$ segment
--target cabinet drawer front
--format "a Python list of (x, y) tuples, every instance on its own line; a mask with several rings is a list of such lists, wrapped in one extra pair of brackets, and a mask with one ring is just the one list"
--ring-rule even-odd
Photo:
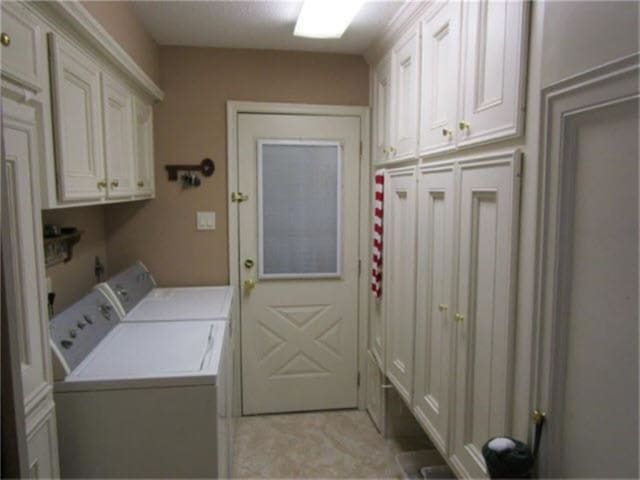
[(28, 11), (16, 2), (2, 2), (2, 32), (8, 35), (11, 43), (7, 46), (2, 46), (2, 72), (4, 76), (38, 92), (46, 80), (46, 73), (40, 67), (40, 59), (42, 54), (41, 31), (36, 21)]
[(484, 143), (522, 134), (524, 87), (524, 72), (526, 65), (526, 49), (528, 2), (501, 0), (484, 0), (475, 2), (465, 2), (463, 9), (463, 27), (465, 47), (465, 54), (462, 59), (461, 86), (461, 102), (460, 120), (458, 140), (460, 145), (468, 145), (476, 143)]
[(104, 130), (105, 158), (106, 169), (107, 193), (107, 198), (118, 198), (131, 196), (134, 191), (134, 160), (132, 124), (132, 105), (131, 96), (126, 87), (107, 75), (102, 73), (102, 106)]
[(455, 194), (455, 172), (453, 163), (449, 162), (445, 164), (422, 166), (419, 177), (418, 210), (418, 257), (415, 356), (414, 412), (419, 421), (429, 433), (433, 441), (446, 453), (448, 446), (448, 422), (450, 389), (453, 385), (451, 380), (452, 342), (454, 328), (451, 291), (453, 276), (454, 254)]
[(59, 193), (62, 201), (100, 199), (104, 197), (104, 165), (100, 89), (100, 75), (98, 65), (79, 49), (60, 37), (49, 33), (51, 67), (53, 79), (54, 123), (57, 166), (58, 164)]
[(419, 142), (421, 156), (448, 151), (454, 149), (457, 130), (456, 118), (457, 114), (458, 75), (460, 46), (459, 44), (461, 3), (451, 1), (440, 4), (421, 24), (421, 109)]
[(151, 105), (144, 103), (140, 98), (134, 98), (134, 136), (135, 174), (134, 178), (135, 184), (135, 192), (137, 196), (153, 196), (155, 191), (154, 170), (153, 126), (153, 109)]
[(459, 260), (457, 276), (456, 311), (456, 353), (454, 423), (454, 434), (451, 453), (456, 466), (472, 478), (485, 477), (487, 473), (481, 451), (483, 445), (490, 437), (511, 434), (511, 405), (513, 382), (513, 342), (515, 331), (515, 307), (519, 186), (520, 156), (518, 152), (510, 152), (493, 157), (461, 164), (459, 180)]
[(413, 375), (413, 355), (415, 312), (415, 268), (416, 196), (416, 176), (415, 167), (388, 170), (385, 186), (384, 266), (383, 289), (386, 304), (385, 317), (387, 336), (386, 373), (407, 403), (411, 402)]
[(393, 111), (391, 129), (391, 160), (400, 160), (414, 158), (417, 154), (419, 84), (418, 80), (419, 72), (419, 27), (417, 26), (400, 41), (393, 50), (392, 57), (392, 80), (393, 88), (392, 105)]

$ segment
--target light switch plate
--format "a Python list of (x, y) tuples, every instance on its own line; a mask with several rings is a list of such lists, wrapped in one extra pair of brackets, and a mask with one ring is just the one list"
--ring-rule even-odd
[(197, 212), (196, 220), (196, 224), (197, 230), (215, 230), (215, 212), (211, 211), (205, 212)]

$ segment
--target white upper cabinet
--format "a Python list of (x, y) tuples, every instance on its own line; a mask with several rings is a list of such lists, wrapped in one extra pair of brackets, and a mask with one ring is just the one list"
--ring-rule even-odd
[(454, 427), (451, 445), (451, 462), (458, 472), (468, 479), (486, 477), (487, 473), (481, 450), (484, 443), (493, 436), (512, 434), (511, 413), (512, 409), (515, 325), (515, 306), (519, 197), (520, 155), (517, 151), (460, 161), (459, 188), (459, 235), (456, 301), (452, 313), (456, 328), (456, 358), (454, 402), (451, 406)]
[(407, 167), (388, 170), (385, 182), (384, 251), (384, 266), (383, 289), (386, 307), (385, 318), (387, 331), (386, 342), (386, 374), (407, 403), (411, 402), (413, 379), (413, 355), (415, 314), (416, 232), (416, 167)]
[(418, 269), (416, 286), (417, 294), (415, 347), (415, 388), (413, 404), (416, 417), (430, 435), (431, 439), (443, 452), (447, 452), (448, 436), (449, 403), (452, 369), (452, 344), (454, 327), (451, 315), (455, 235), (455, 171), (453, 162), (428, 164), (420, 166), (418, 196)]
[(153, 107), (135, 96), (133, 100), (134, 144), (135, 145), (134, 152), (136, 157), (135, 166), (135, 194), (138, 196), (153, 196), (155, 192), (154, 183), (153, 130)]
[(398, 161), (417, 157), (418, 140), (419, 76), (419, 26), (417, 25), (400, 39), (393, 49), (392, 54), (392, 89), (391, 120), (390, 154), (389, 159)]
[(104, 146), (106, 165), (107, 198), (114, 198), (131, 196), (134, 191), (134, 167), (132, 102), (131, 95), (125, 86), (103, 73), (102, 78), (102, 105), (104, 132)]
[(100, 67), (82, 51), (61, 37), (53, 34), (49, 34), (50, 55), (53, 91), (54, 123), (59, 195), (62, 201), (100, 200), (104, 197), (106, 186), (104, 167), (100, 89)]
[(457, 130), (457, 103), (460, 54), (460, 28), (461, 4), (456, 1), (446, 1), (435, 5), (421, 22), (421, 89), (420, 134), (419, 138), (420, 156), (444, 152), (454, 149)]
[(459, 112), (459, 145), (466, 145), (484, 143), (522, 134), (524, 111), (524, 75), (526, 64), (528, 2), (505, 0), (464, 1), (463, 12), (463, 53), (461, 67), (461, 82)]
[(374, 161), (378, 163), (386, 161), (389, 157), (390, 137), (390, 127), (391, 85), (391, 60), (388, 54), (384, 59), (377, 64), (373, 73), (374, 79), (373, 86), (374, 104), (375, 108), (374, 117)]

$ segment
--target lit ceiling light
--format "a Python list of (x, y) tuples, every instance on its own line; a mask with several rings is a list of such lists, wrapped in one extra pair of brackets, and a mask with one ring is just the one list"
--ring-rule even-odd
[(294, 35), (303, 37), (318, 38), (340, 38), (343, 34), (363, 4), (365, 0), (305, 0), (295, 26)]

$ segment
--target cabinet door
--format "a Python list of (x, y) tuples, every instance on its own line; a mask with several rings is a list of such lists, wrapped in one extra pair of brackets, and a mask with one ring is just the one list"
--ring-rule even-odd
[(135, 147), (134, 151), (135, 157), (135, 193), (139, 196), (153, 196), (155, 191), (154, 176), (153, 123), (153, 107), (138, 98), (134, 98), (134, 133)]
[(37, 102), (24, 103), (3, 87), (3, 110), (5, 157), (4, 172), (7, 204), (2, 206), (8, 222), (7, 228), (2, 228), (3, 260), (2, 265), (9, 318), (15, 319), (19, 345), (18, 347), (26, 414), (29, 414), (33, 407), (51, 390), (50, 379), (48, 320), (46, 310), (46, 293), (44, 283), (44, 262), (40, 210), (39, 170), (40, 134), (39, 129), (42, 123), (42, 112)]
[(41, 67), (40, 58), (43, 53), (41, 41), (41, 30), (33, 16), (18, 2), (2, 2), (1, 28), (3, 33), (9, 36), (10, 42), (9, 46), (2, 46), (2, 61), (1, 65), (2, 75), (35, 91), (39, 91), (46, 80), (46, 72)]
[(98, 65), (80, 50), (67, 41), (53, 34), (49, 34), (50, 55), (52, 76), (52, 95), (53, 99), (55, 142), (59, 185), (59, 195), (62, 201), (87, 200), (103, 199), (105, 188), (100, 89), (100, 75)]
[(376, 163), (383, 162), (389, 158), (391, 111), (391, 61), (390, 56), (386, 56), (375, 68), (374, 73), (374, 136), (375, 147), (374, 158)]
[(419, 28), (415, 27), (397, 43), (392, 52), (392, 83), (393, 87), (392, 108), (390, 159), (399, 160), (414, 158), (417, 154), (418, 121), (419, 115), (418, 111), (419, 93), (418, 77), (419, 73)]
[(452, 383), (451, 379), (452, 331), (454, 327), (449, 307), (452, 303), (451, 295), (453, 262), (455, 214), (454, 209), (455, 176), (453, 162), (421, 166), (419, 178), (418, 199), (418, 257), (415, 353), (414, 411), (417, 418), (428, 432), (432, 440), (445, 452), (448, 447), (448, 405)]
[(119, 198), (131, 196), (134, 191), (134, 168), (132, 114), (131, 94), (127, 91), (126, 87), (107, 75), (102, 74), (102, 105), (104, 132), (105, 157), (107, 188), (107, 198)]
[(436, 5), (421, 25), (421, 108), (419, 144), (421, 156), (452, 150), (455, 146), (458, 84), (458, 68), (460, 60), (460, 19), (461, 3), (454, 1), (447, 1)]
[(49, 413), (32, 428), (32, 431), (27, 434), (27, 443), (29, 474), (29, 478), (34, 479), (46, 479), (57, 478), (59, 474), (56, 427), (53, 405), (51, 405)]
[(526, 65), (526, 50), (528, 2), (504, 0), (483, 0), (464, 3), (463, 12), (464, 52), (462, 62), (459, 125), (459, 134), (458, 141), (460, 145), (488, 142), (522, 134), (524, 114), (524, 73)]
[(388, 170), (385, 182), (384, 253), (383, 291), (386, 306), (385, 317), (387, 332), (386, 374), (407, 403), (411, 402), (413, 375), (413, 356), (415, 313), (416, 231), (416, 174), (415, 167)]
[(478, 478), (488, 476), (480, 448), (492, 436), (511, 434), (511, 405), (513, 382), (513, 343), (515, 328), (515, 307), (520, 155), (516, 151), (475, 160), (460, 162), (459, 187), (459, 239), (456, 304), (455, 309), (456, 339), (455, 401), (453, 405), (454, 425), (451, 462), (465, 477)]
[(367, 377), (366, 390), (366, 408), (376, 428), (381, 432), (383, 431), (384, 418), (383, 403), (382, 374), (374, 357), (370, 350), (367, 356), (367, 366), (366, 373)]

